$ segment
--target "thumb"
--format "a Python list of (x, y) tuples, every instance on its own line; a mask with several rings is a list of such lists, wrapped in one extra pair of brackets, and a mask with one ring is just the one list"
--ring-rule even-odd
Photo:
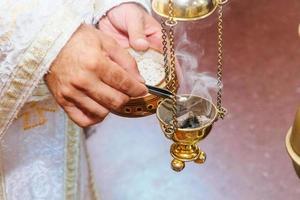
[(150, 45), (146, 37), (145, 33), (144, 20), (143, 21), (144, 17), (142, 16), (133, 16), (133, 15), (127, 19), (127, 26), (129, 38), (129, 42), (131, 47), (138, 51), (144, 51), (148, 49)]

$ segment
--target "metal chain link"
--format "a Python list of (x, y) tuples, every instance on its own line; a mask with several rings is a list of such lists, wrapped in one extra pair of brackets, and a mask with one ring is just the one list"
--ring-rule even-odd
[[(174, 93), (176, 92), (177, 84), (176, 69), (175, 46), (175, 35), (174, 28), (177, 23), (174, 18), (174, 7), (173, 0), (168, 0), (169, 11), (169, 15), (166, 21), (162, 20), (162, 31), (164, 63), (166, 77), (167, 89)], [(217, 84), (218, 88), (217, 97), (217, 104), (218, 114), (221, 119), (224, 119), (227, 111), (222, 105), (222, 94), (223, 90), (222, 89), (223, 85), (222, 81), (223, 71), (223, 4), (227, 2), (227, 0), (219, 2), (217, 31), (218, 33), (218, 53), (217, 76)], [(165, 128), (167, 132), (166, 134), (170, 139), (178, 128), (177, 113), (176, 95), (171, 99), (172, 109), (172, 120), (169, 125), (168, 124)], [(169, 44), (170, 48), (168, 50), (168, 38), (169, 40)], [(165, 29), (168, 25), (169, 30)], [(170, 63), (169, 60), (169, 55), (170, 57)]]
[(170, 90), (169, 84), (168, 84), (170, 81), (170, 74), (168, 54), (168, 37), (166, 28), (165, 21), (164, 19), (161, 19), (162, 35), (163, 54), (164, 58), (164, 64), (165, 76), (166, 84), (166, 89)]
[(218, 55), (217, 74), (217, 84), (218, 88), (217, 97), (217, 108), (219, 113), (218, 114), (221, 119), (224, 119), (225, 115), (226, 115), (227, 111), (223, 106), (222, 108), (222, 99), (223, 85), (222, 81), (223, 71), (223, 2), (220, 2), (218, 6), (219, 7), (218, 12), (218, 22), (217, 26), (218, 38), (218, 44), (217, 42), (218, 48)]
[[(175, 46), (175, 33), (174, 28), (177, 23), (174, 18), (174, 13), (173, 0), (169, 0), (168, 4), (169, 8), (169, 15), (167, 20), (162, 22), (162, 35), (163, 43), (164, 65), (166, 74), (166, 78), (167, 88), (169, 90), (174, 94), (176, 93), (177, 85), (176, 65)], [(177, 114), (177, 110), (176, 95), (173, 95), (175, 96), (171, 99), (172, 109), (171, 107), (172, 113), (172, 119), (165, 129), (167, 133), (166, 134), (167, 138), (172, 138), (173, 135), (178, 128)], [(167, 25), (168, 27), (168, 32), (166, 29)], [(168, 48), (168, 43), (169, 45), (170, 48)], [(168, 58), (170, 58), (170, 62), (169, 60)]]

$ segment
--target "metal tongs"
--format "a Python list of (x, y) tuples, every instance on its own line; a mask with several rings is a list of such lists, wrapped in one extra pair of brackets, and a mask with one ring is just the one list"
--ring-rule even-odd
[(170, 99), (174, 98), (175, 95), (170, 91), (166, 89), (159, 88), (154, 86), (151, 86), (146, 84), (146, 86), (148, 89), (149, 93), (163, 98), (170, 98)]

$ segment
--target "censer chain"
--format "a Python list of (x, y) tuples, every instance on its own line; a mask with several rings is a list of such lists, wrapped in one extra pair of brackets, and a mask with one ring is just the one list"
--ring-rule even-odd
[[(166, 21), (162, 21), (162, 35), (163, 43), (164, 65), (166, 74), (166, 78), (167, 88), (169, 90), (174, 94), (176, 93), (177, 83), (176, 78), (177, 80), (176, 73), (176, 68), (175, 47), (175, 36), (174, 27), (177, 23), (174, 19), (174, 15), (173, 0), (169, 0), (169, 5), (168, 3), (169, 9), (169, 17)], [(166, 136), (170, 138), (172, 138), (173, 134), (174, 134), (178, 127), (177, 114), (176, 95), (173, 95), (175, 96), (171, 99), (172, 109), (172, 119), (170, 123), (166, 128)], [(166, 29), (167, 25), (168, 27), (168, 32)], [(168, 48), (168, 43), (169, 45), (170, 48)], [(170, 57), (170, 61), (169, 63), (169, 59)], [(168, 42), (169, 39), (169, 44)]]
[[(176, 79), (176, 69), (175, 48), (175, 44), (174, 27), (177, 23), (174, 18), (174, 13), (173, 0), (169, 0), (168, 3), (169, 9), (169, 13), (168, 20), (164, 21), (162, 19), (162, 32), (163, 46), (164, 64), (166, 77), (167, 87), (171, 92), (175, 93), (177, 84)], [(218, 88), (217, 97), (217, 102), (218, 114), (221, 119), (224, 119), (227, 111), (222, 105), (222, 94), (223, 90), (222, 89), (223, 85), (222, 81), (223, 71), (223, 4), (227, 2), (227, 0), (223, 0), (225, 1), (220, 1), (219, 5), (218, 14), (219, 14), (218, 19), (217, 29), (218, 35), (218, 53), (217, 76), (217, 84)], [(166, 127), (167, 137), (172, 137), (178, 127), (178, 122), (176, 117), (177, 111), (176, 99), (175, 94), (172, 100), (172, 120), (168, 126)], [(170, 31), (165, 30), (167, 25)], [(168, 50), (168, 38), (169, 40), (169, 44), (170, 48)], [(168, 53), (170, 56), (170, 63), (168, 57)]]
[(218, 88), (217, 97), (217, 104), (218, 114), (221, 119), (224, 119), (225, 115), (226, 115), (227, 111), (223, 106), (222, 108), (222, 95), (223, 89), (222, 91), (223, 85), (222, 81), (223, 71), (223, 5), (225, 2), (226, 1), (219, 3), (218, 8), (219, 6), (218, 13), (218, 22), (217, 26), (218, 38), (218, 55), (217, 74), (217, 84)]

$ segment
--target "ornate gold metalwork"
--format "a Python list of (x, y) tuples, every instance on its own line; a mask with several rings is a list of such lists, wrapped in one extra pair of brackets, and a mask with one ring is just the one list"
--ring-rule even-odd
[[(199, 96), (187, 95), (188, 99), (187, 101), (192, 101), (203, 102), (195, 109), (205, 111), (209, 106), (210, 110), (210, 113), (197, 113), (208, 117), (211, 121), (203, 126), (197, 128), (179, 129), (177, 119), (178, 112), (177, 110), (178, 102), (175, 95), (173, 99), (169, 99), (162, 102), (157, 109), (157, 115), (164, 133), (167, 138), (172, 140), (175, 142), (171, 147), (170, 151), (173, 158), (174, 158), (171, 163), (172, 169), (176, 171), (181, 171), (185, 166), (185, 161), (194, 161), (200, 164), (205, 162), (206, 158), (206, 154), (198, 148), (197, 143), (208, 135), (214, 122), (219, 118), (223, 119), (226, 113), (226, 109), (222, 107), (222, 95), (223, 55), (223, 4), (227, 2), (227, 0), (190, 0), (186, 1), (174, 0), (154, 0), (152, 4), (154, 10), (160, 15), (169, 18), (162, 22), (163, 46), (166, 74), (170, 72), (171, 74), (171, 79), (167, 81), (171, 83), (171, 87), (166, 89), (168, 89), (175, 94), (175, 90), (173, 90), (175, 85), (176, 75), (174, 78), (175, 62), (174, 27), (177, 23), (176, 20), (192, 20), (205, 18), (209, 15), (218, 7), (218, 44), (217, 84), (218, 88), (217, 97), (217, 107), (211, 102)], [(169, 40), (169, 50), (167, 47), (167, 37)], [(167, 61), (168, 57), (170, 57), (170, 62)], [(194, 111), (193, 109), (189, 111)]]
[[(207, 17), (213, 13), (219, 5), (221, 5), (225, 4), (228, 0), (176, 0), (172, 0), (174, 9), (174, 18), (175, 20), (186, 21), (202, 19)], [(159, 15), (165, 17), (169, 17), (169, 0), (153, 0), (152, 3), (152, 7), (155, 12)]]
[[(170, 149), (170, 152), (173, 158), (171, 165), (173, 170), (177, 171), (181, 171), (185, 166), (185, 162), (189, 161), (193, 161), (196, 163), (201, 164), (205, 162), (206, 156), (205, 152), (201, 151), (197, 144), (201, 140), (202, 140), (209, 134), (214, 122), (218, 119), (218, 111), (216, 107), (213, 103), (208, 100), (198, 96), (185, 95), (181, 95), (180, 98), (185, 97), (188, 99), (183, 103), (187, 104), (191, 104), (195, 106), (189, 109), (199, 116), (204, 115), (208, 117), (210, 121), (202, 126), (195, 128), (177, 128), (171, 135), (169, 129), (170, 123), (173, 119), (172, 100), (168, 99), (164, 100), (159, 106), (157, 110), (157, 117), (159, 120), (162, 129), (166, 137), (174, 141)], [(181, 102), (177, 101), (178, 106), (181, 106)]]
[[(113, 112), (118, 115), (125, 117), (142, 117), (157, 113), (156, 112), (156, 110), (158, 106), (162, 101), (163, 99), (157, 96), (150, 94), (145, 95), (147, 96), (136, 98), (131, 98), (129, 102), (121, 108)], [(167, 88), (171, 87), (171, 83), (167, 80), (171, 80), (170, 73), (157, 85), (155, 86), (162, 88)], [(176, 89), (177, 91), (177, 87), (176, 85)]]
[[(169, 89), (174, 95), (176, 92), (177, 85), (176, 66), (175, 45), (175, 38), (174, 27), (177, 23), (174, 18), (174, 4), (172, 0), (168, 1), (168, 18), (162, 25), (163, 40), (166, 40), (166, 38), (169, 40), (169, 48), (166, 49), (168, 50), (164, 50), (164, 57), (166, 58), (170, 58), (170, 62), (165, 63), (166, 68), (171, 78), (167, 81), (170, 83), (170, 87), (166, 88)], [(177, 112), (177, 107), (175, 94), (174, 96), (170, 101), (172, 114), (171, 112), (172, 119), (166, 126), (165, 130), (170, 139), (171, 138), (172, 138), (177, 129), (178, 124), (176, 116)], [(168, 33), (168, 37), (165, 37), (167, 32)], [(166, 41), (163, 41), (163, 44), (166, 44)], [(169, 29), (168, 31), (165, 29)], [(164, 60), (167, 61), (166, 59)]]
[(217, 98), (217, 106), (219, 114), (220, 119), (224, 119), (225, 115), (226, 115), (227, 111), (223, 106), (222, 108), (222, 90), (223, 86), (222, 82), (223, 68), (223, 8), (222, 4), (219, 4), (218, 15), (219, 13), (218, 20), (217, 28), (218, 36), (218, 43), (217, 41), (218, 47), (218, 55), (217, 74), (217, 78), (218, 82), (217, 83), (218, 87)]
[(52, 100), (48, 100), (41, 103), (37, 102), (32, 102), (25, 105), (18, 116), (18, 118), (22, 118), (23, 120), (23, 129), (26, 130), (37, 127), (37, 126), (41, 126), (47, 123), (46, 112), (56, 112), (58, 108), (58, 107)]
[[(142, 117), (150, 115), (155, 113), (158, 105), (160, 104), (163, 99), (157, 96), (151, 94), (147, 94), (146, 96), (135, 98), (131, 98), (129, 102), (121, 108), (113, 112), (118, 115), (126, 117)], [(156, 87), (165, 88), (170, 89), (168, 88), (173, 88), (172, 92), (173, 91), (176, 92), (178, 87), (176, 74), (175, 70), (175, 66), (171, 72), (169, 67), (170, 63), (169, 54), (167, 51), (165, 55), (164, 53), (164, 60), (163, 65), (165, 73), (165, 77), (157, 84), (155, 85)], [(169, 43), (168, 40), (168, 35), (166, 35), (165, 43), (165, 47), (164, 50), (168, 51), (168, 47)], [(174, 82), (170, 82), (170, 80), (175, 80), (175, 84)]]

